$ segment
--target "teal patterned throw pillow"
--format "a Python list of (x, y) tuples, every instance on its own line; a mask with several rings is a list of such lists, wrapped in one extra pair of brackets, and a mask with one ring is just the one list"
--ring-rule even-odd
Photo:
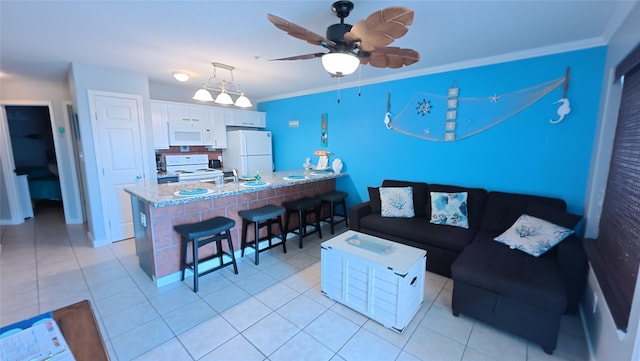
[(384, 217), (410, 218), (415, 217), (413, 201), (413, 187), (381, 187), (379, 189), (381, 204), (381, 216)]
[(573, 230), (549, 222), (523, 213), (518, 219), (509, 229), (499, 236), (494, 240), (507, 245), (511, 248), (520, 250), (536, 257), (540, 256), (574, 232)]
[(438, 224), (455, 226), (463, 228), (469, 228), (467, 209), (467, 192), (452, 193), (440, 192), (430, 192), (431, 202), (431, 218), (430, 222), (434, 224)]

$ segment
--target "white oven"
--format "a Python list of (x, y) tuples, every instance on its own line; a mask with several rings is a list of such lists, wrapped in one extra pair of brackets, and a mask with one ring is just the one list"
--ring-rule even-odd
[(169, 145), (176, 146), (183, 146), (187, 145), (190, 146), (201, 145), (208, 146), (213, 145), (213, 134), (212, 125), (207, 122), (195, 121), (168, 121), (169, 139)]
[(169, 155), (165, 156), (167, 174), (178, 176), (178, 181), (185, 181), (206, 180), (213, 181), (218, 177), (223, 177), (223, 173), (221, 170), (208, 167), (208, 155), (204, 154), (192, 154), (188, 155)]

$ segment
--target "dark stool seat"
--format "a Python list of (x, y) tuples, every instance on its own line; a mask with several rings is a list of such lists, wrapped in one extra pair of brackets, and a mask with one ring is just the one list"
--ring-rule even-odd
[[(285, 217), (285, 232), (291, 232), (299, 235), (299, 248), (303, 248), (303, 238), (316, 232), (318, 232), (319, 238), (322, 238), (322, 235), (320, 225), (320, 212), (321, 200), (318, 198), (305, 197), (294, 201), (284, 202), (282, 205), (286, 208)], [(289, 229), (290, 218), (293, 213), (297, 213), (299, 226), (297, 231)], [(306, 230), (307, 222), (307, 215), (313, 212), (316, 220), (312, 225), (316, 228), (309, 232)]]
[[(243, 220), (242, 227), (241, 256), (244, 256), (244, 249), (248, 246), (247, 237), (248, 226), (253, 223), (255, 224), (255, 237), (253, 243), (253, 247), (255, 250), (255, 264), (259, 265), (259, 252), (269, 249), (273, 247), (272, 240), (273, 236), (272, 231), (272, 224), (276, 223), (278, 225), (284, 253), (286, 253), (286, 232), (284, 232), (282, 221), (282, 216), (285, 212), (285, 207), (274, 205), (266, 205), (255, 209), (239, 211), (238, 214)], [(259, 238), (259, 229), (267, 226), (267, 238)], [(269, 246), (260, 250), (259, 247), (259, 241), (267, 239), (269, 242)]]
[[(174, 226), (174, 230), (181, 235), (181, 281), (184, 281), (185, 271), (188, 268), (192, 270), (194, 275), (194, 292), (198, 292), (198, 279), (202, 276), (227, 266), (233, 265), (235, 274), (238, 273), (230, 231), (229, 231), (235, 224), (234, 220), (222, 216), (195, 223), (178, 225)], [(213, 242), (216, 242), (216, 251), (213, 255), (203, 258), (199, 258), (198, 253), (199, 248)], [(200, 272), (198, 269), (200, 263), (214, 259), (219, 258), (219, 265), (208, 270)], [(187, 263), (188, 244), (192, 242), (192, 262)], [(229, 252), (223, 252), (221, 240), (226, 239), (228, 243)], [(223, 255), (230, 257), (231, 261), (224, 262)]]
[[(346, 198), (348, 194), (346, 192), (338, 191), (332, 191), (319, 195), (318, 197), (323, 204), (328, 204), (330, 211), (329, 216), (322, 220), (330, 223), (331, 234), (334, 234), (334, 226), (339, 223), (344, 221), (346, 226), (348, 227), (347, 211), (346, 204)], [(338, 205), (342, 205), (342, 214), (336, 214), (335, 209)], [(342, 217), (341, 219), (335, 220), (335, 215)]]

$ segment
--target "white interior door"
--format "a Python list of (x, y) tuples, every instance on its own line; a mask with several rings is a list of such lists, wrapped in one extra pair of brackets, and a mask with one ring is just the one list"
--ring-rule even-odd
[(99, 170), (102, 174), (101, 181), (102, 198), (107, 234), (112, 242), (132, 237), (134, 236), (132, 211), (130, 196), (124, 191), (125, 187), (135, 184), (144, 178), (143, 143), (141, 136), (142, 122), (141, 112), (142, 106), (138, 98), (123, 96), (109, 96), (92, 94), (89, 101), (94, 105), (95, 119), (99, 136), (99, 146), (96, 147)]

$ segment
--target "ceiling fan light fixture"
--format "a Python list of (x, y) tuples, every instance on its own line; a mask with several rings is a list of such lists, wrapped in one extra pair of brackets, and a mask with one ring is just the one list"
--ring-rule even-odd
[(252, 106), (252, 104), (248, 98), (246, 96), (244, 92), (241, 92), (240, 96), (237, 98), (234, 104), (235, 106), (243, 108), (248, 108)]
[(203, 87), (197, 90), (192, 98), (192, 99), (200, 101), (205, 101), (210, 102), (214, 101), (214, 100), (211, 94), (207, 89)]
[(328, 72), (333, 75), (340, 76), (344, 76), (352, 74), (357, 70), (360, 64), (360, 60), (354, 55), (349, 53), (333, 52), (322, 56), (322, 62), (324, 69)]

